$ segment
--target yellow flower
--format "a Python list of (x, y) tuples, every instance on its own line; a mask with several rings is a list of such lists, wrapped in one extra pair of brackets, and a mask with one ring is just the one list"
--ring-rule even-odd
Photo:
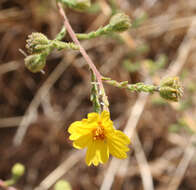
[(127, 158), (127, 154), (125, 153), (129, 151), (128, 145), (130, 142), (129, 138), (121, 131), (114, 128), (113, 123), (110, 118), (110, 115), (108, 111), (104, 111), (100, 114), (96, 113), (89, 113), (87, 119), (82, 119), (81, 121), (77, 121), (71, 124), (68, 131), (71, 135), (70, 135), (69, 139), (73, 141), (73, 146), (78, 149), (87, 148), (86, 157), (86, 165), (91, 165), (92, 164), (96, 166), (100, 163), (106, 163), (109, 158), (109, 154), (110, 154), (120, 159), (124, 159)]

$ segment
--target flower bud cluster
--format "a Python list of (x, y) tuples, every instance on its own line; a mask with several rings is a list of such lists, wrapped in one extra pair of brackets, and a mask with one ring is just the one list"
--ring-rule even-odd
[(34, 73), (43, 71), (44, 68), (46, 64), (46, 60), (47, 56), (51, 53), (51, 51), (55, 49), (60, 50), (67, 48), (69, 49), (78, 50), (78, 46), (73, 43), (68, 43), (61, 41), (64, 36), (65, 36), (66, 32), (65, 28), (64, 30), (63, 28), (54, 40), (49, 40), (44, 34), (36, 32), (28, 36), (26, 47), (27, 51), (30, 55), (25, 58), (25, 65), (27, 69)]
[(131, 22), (129, 18), (129, 16), (124, 13), (118, 13), (111, 17), (109, 24), (103, 27), (100, 27), (98, 30), (90, 32), (91, 33), (85, 34), (76, 34), (77, 38), (81, 40), (94, 38), (102, 35), (106, 35), (110, 34), (114, 32), (121, 32), (125, 31), (130, 28), (131, 24)]
[(112, 31), (115, 32), (121, 32), (125, 31), (130, 28), (131, 24), (131, 22), (129, 16), (123, 13), (118, 13), (116, 14), (111, 18), (109, 24), (111, 28), (112, 26)]
[(46, 51), (46, 49), (48, 49), (50, 45), (50, 41), (45, 35), (41, 33), (40, 33), (37, 32), (33, 33), (29, 35), (27, 41), (26, 39), (27, 45), (26, 43), (26, 48), (29, 54), (38, 53), (42, 53)]
[(26, 68), (32, 72), (34, 73), (39, 72), (41, 72), (44, 68), (46, 64), (46, 59), (52, 49), (51, 44), (51, 40), (48, 39), (45, 35), (41, 33), (35, 32), (28, 36), (26, 47), (28, 53), (31, 54), (24, 59)]
[(39, 53), (35, 54), (33, 54), (28, 56), (24, 59), (26, 68), (32, 72), (34, 73), (42, 71), (46, 64), (46, 58), (43, 54)]
[(173, 101), (179, 101), (179, 100), (182, 96), (183, 95), (183, 91), (179, 81), (179, 78), (177, 77), (170, 77), (163, 79), (161, 82), (159, 89), (160, 96), (165, 99)]

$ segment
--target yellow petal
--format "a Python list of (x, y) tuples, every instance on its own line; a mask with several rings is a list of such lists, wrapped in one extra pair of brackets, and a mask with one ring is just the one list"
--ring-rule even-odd
[(101, 122), (104, 127), (104, 129), (110, 133), (112, 132), (113, 129), (114, 131), (113, 123), (111, 119), (110, 118), (110, 113), (107, 111), (103, 111), (101, 114), (100, 118)]
[(69, 138), (71, 140), (75, 140), (81, 137), (82, 136), (86, 135), (90, 133), (91, 133), (92, 129), (92, 127), (88, 125), (84, 125), (83, 122), (84, 121), (77, 121), (73, 123), (72, 123), (68, 129), (68, 132), (71, 134)]
[(106, 163), (108, 161), (109, 157), (109, 148), (106, 142), (107, 141), (102, 140), (98, 140), (100, 141), (97, 141), (96, 146), (97, 151), (96, 152), (99, 158), (100, 163)]
[(116, 138), (116, 140), (117, 140), (123, 144), (130, 144), (130, 140), (127, 135), (125, 135), (122, 131), (118, 130), (115, 130), (115, 134), (114, 138)]
[(109, 149), (107, 143), (102, 140), (92, 140), (89, 144), (87, 150), (86, 157), (86, 161), (87, 165), (91, 165), (92, 164), (96, 166), (100, 163), (106, 163), (108, 161), (109, 157)]
[(88, 145), (87, 151), (86, 154), (86, 159), (85, 160), (87, 165), (89, 166), (93, 163), (95, 166), (98, 165), (98, 161), (96, 157), (96, 156), (95, 141), (91, 140)]
[(87, 129), (88, 130), (89, 130), (93, 128), (93, 127), (97, 127), (95, 125), (96, 120), (97, 122), (99, 118), (100, 117), (98, 113), (89, 113), (88, 115), (88, 119), (82, 119), (82, 121), (78, 121), (74, 122), (69, 126), (68, 131), (70, 134), (75, 133), (81, 133), (81, 135), (85, 134)]
[(109, 152), (114, 156), (121, 159), (127, 158), (127, 156), (126, 152), (130, 151), (129, 150), (128, 146), (127, 146), (130, 142), (129, 138), (122, 132), (118, 130), (115, 130), (115, 133), (109, 135), (111, 136), (108, 136), (108, 140)]
[(85, 126), (82, 121), (78, 121), (74, 122), (69, 126), (68, 131), (70, 134), (77, 133), (83, 133), (84, 131)]
[(94, 122), (98, 121), (99, 117), (100, 117), (98, 113), (92, 112), (94, 113), (89, 113), (88, 116), (88, 122)]
[(127, 156), (126, 152), (130, 150), (128, 149), (124, 149), (123, 151), (122, 147), (121, 147), (117, 144), (114, 142), (109, 142), (108, 144), (109, 148), (109, 152), (114, 156), (120, 159), (124, 159), (128, 157)]
[(104, 110), (101, 114), (101, 119), (110, 119), (110, 113), (108, 111)]
[(92, 136), (89, 134), (82, 136), (78, 138), (78, 139), (73, 142), (73, 146), (78, 149), (80, 149), (84, 148), (88, 146), (90, 139), (91, 141)]
[(109, 112), (104, 110), (101, 114), (101, 118), (100, 116), (102, 122), (104, 122), (104, 123), (112, 120), (110, 118), (110, 113)]

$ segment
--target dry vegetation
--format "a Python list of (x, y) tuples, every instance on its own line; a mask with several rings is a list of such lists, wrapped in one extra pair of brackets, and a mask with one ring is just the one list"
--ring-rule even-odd
[[(84, 156), (81, 151), (73, 150), (66, 130), (70, 123), (83, 117), (93, 109), (89, 100), (90, 86), (88, 69), (83, 58), (78, 52), (68, 51), (54, 52), (49, 56), (45, 70), (45, 74), (32, 74), (24, 66), (24, 56), (17, 50), (25, 48), (26, 36), (34, 31), (42, 32), (52, 39), (58, 33), (63, 23), (56, 7), (55, 1), (49, 0), (0, 0), (0, 7), (0, 145), (0, 179), (7, 179), (10, 175), (10, 169), (14, 163), (21, 162), (26, 166), (27, 170), (25, 175), (15, 187), (26, 190), (35, 189), (52, 189), (52, 185), (59, 177), (68, 180), (71, 184), (74, 190), (95, 190), (101, 188), (107, 190), (111, 183), (113, 190), (154, 190), (195, 190), (196, 168), (194, 137), (194, 131), (196, 131), (195, 114), (196, 92), (196, 69), (195, 65), (196, 35), (196, 0), (116, 0), (116, 6), (127, 14), (137, 26), (132, 28), (121, 36), (124, 41), (117, 37), (101, 37), (81, 42), (83, 46), (96, 64), (101, 73), (119, 81), (128, 80), (131, 84), (142, 81), (158, 84), (163, 76), (170, 75), (180, 75), (184, 88), (184, 96), (180, 102), (175, 104), (163, 101), (157, 94), (151, 95), (132, 93), (106, 85), (106, 89), (110, 102), (111, 114), (116, 126), (123, 130), (128, 125), (132, 135), (132, 151), (128, 159), (122, 162), (114, 160), (100, 167), (87, 167), (84, 162)], [(80, 32), (91, 31), (108, 22), (111, 12), (109, 4), (113, 1), (97, 0), (99, 7), (96, 12), (80, 13), (67, 9), (67, 15), (75, 31)], [(161, 54), (166, 56), (167, 60), (162, 56), (163, 64), (159, 66)], [(67, 34), (66, 41), (71, 40)], [(24, 131), (24, 139), (20, 136)], [(150, 64), (148, 60), (155, 61)], [(41, 182), (42, 187), (38, 188)], [(49, 174), (51, 178), (46, 178)]]

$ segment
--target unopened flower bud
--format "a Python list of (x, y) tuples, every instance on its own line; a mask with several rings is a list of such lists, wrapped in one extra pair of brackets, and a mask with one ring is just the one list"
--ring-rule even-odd
[(54, 189), (57, 190), (72, 190), (71, 186), (70, 185), (67, 181), (63, 180), (59, 180), (61, 181), (58, 181), (55, 185)]
[(173, 101), (179, 101), (179, 100), (182, 96), (183, 95), (183, 91), (181, 86), (179, 82), (179, 78), (177, 77), (170, 77), (163, 79), (160, 85), (159, 90), (160, 96), (165, 99)]
[(113, 31), (118, 32), (122, 32), (128, 29), (131, 25), (129, 16), (125, 15), (127, 14), (122, 13), (118, 13), (113, 16), (112, 17), (110, 20), (109, 24), (112, 28)]
[(30, 55), (26, 57), (24, 61), (25, 61), (25, 65), (28, 69), (29, 70), (34, 73), (39, 72), (41, 72), (45, 66), (46, 64), (46, 56), (45, 56), (42, 54), (32, 54), (34, 55)]
[(25, 172), (25, 168), (24, 165), (20, 164), (21, 163), (16, 163), (12, 168), (12, 175), (14, 179), (18, 179), (22, 176), (23, 176)]
[(28, 53), (32, 54), (33, 53), (41, 53), (46, 51), (49, 47), (50, 40), (43, 34), (41, 33), (35, 32), (28, 36), (28, 39), (26, 40), (27, 44), (26, 43), (26, 48), (28, 52)]

